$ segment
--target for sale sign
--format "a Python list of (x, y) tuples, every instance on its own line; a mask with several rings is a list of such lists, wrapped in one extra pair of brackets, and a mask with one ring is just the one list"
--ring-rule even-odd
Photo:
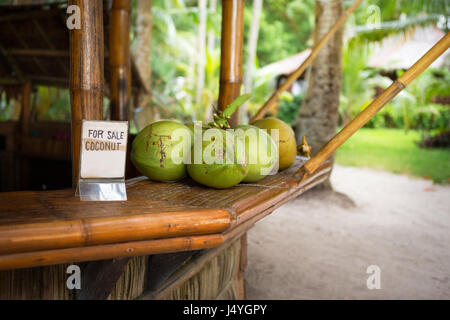
[(80, 179), (93, 179), (124, 178), (125, 172), (126, 157), (128, 133), (128, 122), (124, 121), (97, 121), (83, 120), (82, 125), (81, 150), (80, 165)]

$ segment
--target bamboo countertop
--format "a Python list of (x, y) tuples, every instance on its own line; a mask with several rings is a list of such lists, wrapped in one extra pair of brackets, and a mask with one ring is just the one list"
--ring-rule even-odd
[(242, 184), (227, 190), (218, 190), (204, 187), (188, 179), (172, 183), (155, 182), (143, 177), (137, 178), (127, 181), (128, 202), (81, 202), (74, 194), (73, 190), (0, 193), (0, 270), (115, 258), (131, 256), (203, 249), (218, 246), (226, 240), (246, 231), (257, 221), (273, 211), (284, 203), (325, 180), (331, 169), (330, 164), (326, 163), (312, 176), (299, 185), (291, 176), (306, 160), (298, 158), (293, 167), (276, 175), (267, 177), (256, 184)]

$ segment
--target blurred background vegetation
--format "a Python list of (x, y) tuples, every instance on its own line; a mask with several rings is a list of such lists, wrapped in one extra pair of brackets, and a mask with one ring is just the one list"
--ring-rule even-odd
[[(208, 120), (212, 104), (216, 103), (219, 88), (221, 9), (221, 0), (207, 0), (206, 27), (207, 37), (201, 45), (197, 38), (202, 10), (206, 9), (196, 0), (153, 0), (152, 5), (151, 70), (152, 107), (157, 108), (160, 118), (175, 117), (182, 120)], [(369, 66), (369, 62), (374, 49), (386, 38), (393, 35), (408, 36), (418, 28), (434, 27), (448, 33), (450, 26), (450, 2), (446, 0), (366, 0), (350, 18), (346, 24), (343, 57), (343, 71), (339, 112), (340, 125), (344, 125), (363, 109), (380, 91), (388, 86), (394, 78), (402, 73), (403, 69), (391, 70)], [(254, 93), (247, 107), (250, 115), (260, 107), (275, 89), (275, 75), (259, 75), (258, 70), (266, 66), (303, 51), (312, 45), (312, 34), (314, 27), (314, 0), (263, 0), (260, 14), (255, 59), (244, 62), (244, 75), (252, 65), (250, 87), (244, 90)], [(434, 143), (426, 140), (442, 134), (442, 143), (436, 145), (449, 151), (448, 131), (450, 126), (450, 78), (448, 57), (445, 64), (437, 69), (430, 68), (409, 86), (365, 126), (373, 130), (389, 128), (398, 129), (406, 134), (411, 131), (416, 142), (424, 147), (436, 147)], [(51, 88), (38, 88), (36, 102), (38, 119), (57, 121), (70, 121), (69, 99), (67, 90)], [(291, 124), (295, 123), (304, 98), (303, 93), (298, 94), (286, 93), (281, 97), (278, 109), (278, 117)], [(256, 0), (246, 1), (245, 20), (244, 58), (248, 56), (247, 45), (252, 35), (248, 32), (255, 18), (252, 8)], [(198, 50), (200, 45), (206, 47), (206, 60), (204, 64), (204, 82), (199, 86), (197, 79)], [(134, 0), (132, 23), (132, 51), (136, 54), (136, 34), (138, 27), (138, 2), (147, 0)], [(13, 112), (12, 103), (2, 96), (0, 102), (0, 120), (9, 120)], [(0, 0), (0, 4), (20, 3), (20, 0)], [(200, 90), (200, 101), (195, 100), (196, 90)], [(442, 160), (449, 162), (449, 152)], [(352, 2), (345, 0), (343, 4), (348, 5)]]

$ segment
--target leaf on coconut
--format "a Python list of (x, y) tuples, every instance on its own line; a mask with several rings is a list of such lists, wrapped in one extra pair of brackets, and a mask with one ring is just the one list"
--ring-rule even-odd
[(224, 116), (227, 117), (233, 115), (239, 107), (251, 98), (252, 94), (248, 93), (250, 94), (244, 94), (238, 97), (226, 107), (226, 108), (223, 112)]

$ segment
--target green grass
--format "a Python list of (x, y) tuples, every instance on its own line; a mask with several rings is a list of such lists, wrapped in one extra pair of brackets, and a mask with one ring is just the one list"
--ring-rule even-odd
[(338, 150), (336, 156), (336, 162), (341, 165), (373, 168), (378, 169), (415, 176), (428, 178), (439, 183), (450, 183), (450, 149), (421, 149), (414, 143), (420, 140), (420, 134), (416, 131), (409, 131), (406, 135), (403, 129), (370, 129), (362, 128), (344, 144)]

